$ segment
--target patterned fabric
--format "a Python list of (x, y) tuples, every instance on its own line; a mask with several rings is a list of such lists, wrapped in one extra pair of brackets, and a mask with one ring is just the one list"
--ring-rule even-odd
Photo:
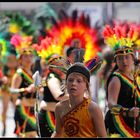
[(134, 85), (134, 82), (130, 79), (124, 75), (119, 73), (120, 72), (115, 72), (114, 74), (121, 78), (121, 79), (133, 89), (135, 88), (136, 90), (136, 94), (138, 98), (139, 102), (140, 100), (140, 89), (139, 91), (138, 86)]
[(41, 109), (38, 115), (39, 121), (39, 125), (40, 129), (41, 137), (50, 137), (54, 131), (55, 129), (55, 117), (54, 112), (48, 111)]
[(91, 99), (84, 99), (84, 101), (75, 108), (69, 112), (63, 117), (64, 127), (63, 137), (97, 137), (97, 136), (94, 129), (92, 120), (91, 120), (88, 110), (89, 103), (91, 102)]
[[(132, 117), (125, 116), (127, 117), (125, 117), (120, 114), (111, 114), (110, 110), (109, 110), (106, 115), (105, 120), (106, 127), (110, 134), (117, 133), (121, 135), (121, 137), (132, 137), (130, 138), (136, 137), (140, 137), (140, 134), (138, 133), (140, 130), (139, 123), (140, 125), (140, 121), (137, 117), (136, 124), (136, 131), (134, 131), (134, 118)], [(138, 87), (139, 86), (134, 85), (134, 82), (130, 79), (124, 75), (118, 72), (114, 72), (112, 76), (116, 76), (120, 79), (121, 85), (121, 87), (118, 99), (117, 104), (121, 105), (126, 108), (131, 108), (135, 106), (135, 102), (134, 93), (133, 95), (134, 88), (135, 86), (136, 95), (136, 99), (137, 103), (136, 106), (139, 107), (140, 107), (140, 91)]]
[[(30, 73), (29, 75), (27, 71), (26, 73), (26, 70), (22, 68), (23, 69), (19, 68), (17, 69), (17, 73), (21, 75), (22, 79), (22, 81), (19, 88), (23, 88), (27, 87), (34, 82), (33, 81), (31, 74), (30, 76)], [(26, 93), (25, 95), (25, 92), (21, 92), (18, 98), (20, 98), (20, 99), (24, 97), (30, 99), (28, 98), (33, 98), (31, 99), (36, 98), (36, 93)]]
[(36, 131), (36, 120), (34, 112), (34, 107), (27, 107), (18, 105), (17, 107), (16, 105), (16, 109), (14, 118), (16, 123), (19, 123), (16, 125), (15, 132), (17, 134), (18, 136), (18, 134), (32, 131)]
[[(17, 135), (23, 133), (29, 132), (32, 131), (36, 131), (37, 127), (36, 123), (36, 119), (34, 111), (34, 107), (25, 106), (21, 105), (18, 105), (16, 106), (15, 115), (14, 117), (16, 125), (15, 132)], [(21, 68), (17, 69), (17, 73), (21, 75), (22, 79), (22, 81), (20, 87), (21, 88), (27, 87), (28, 86), (33, 83), (33, 79), (32, 79), (31, 75), (30, 75), (23, 69), (19, 69)], [(24, 91), (22, 94), (21, 92), (18, 98), (22, 100), (22, 97), (29, 98), (27, 99), (32, 99), (36, 97), (35, 94), (36, 93), (26, 93), (25, 95)]]

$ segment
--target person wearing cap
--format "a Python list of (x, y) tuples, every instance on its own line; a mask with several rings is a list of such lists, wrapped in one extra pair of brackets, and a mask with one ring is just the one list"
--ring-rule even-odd
[(115, 65), (114, 68), (111, 73), (107, 80), (106, 89), (106, 93), (108, 105), (108, 110), (105, 116), (105, 123), (108, 134), (111, 137), (129, 137), (131, 138), (136, 137), (140, 137), (140, 106), (140, 95), (139, 97), (140, 90), (137, 84), (134, 76), (135, 72), (135, 67), (134, 63), (135, 57), (133, 49), (133, 38), (136, 27), (130, 26), (129, 32), (125, 32), (124, 28), (120, 26), (116, 26), (113, 28), (107, 25), (104, 29), (104, 33), (103, 31), (105, 41), (107, 45), (113, 48)]
[(19, 66), (16, 71), (12, 79), (11, 87), (10, 90), (12, 94), (12, 95), (16, 100), (16, 107), (14, 115), (15, 127), (14, 133), (18, 136), (16, 137), (23, 137), (27, 138), (36, 137), (37, 135), (36, 128), (37, 130), (36, 124), (36, 120), (34, 110), (34, 106), (36, 102), (36, 92), (35, 87), (33, 83), (34, 82), (32, 77), (33, 73), (32, 74), (33, 57), (33, 48), (31, 48), (30, 44), (32, 43), (32, 39), (29, 37), (22, 37), (18, 35), (14, 34), (16, 35), (13, 35), (10, 41), (12, 45), (14, 45), (15, 48), (17, 53), (18, 53), (18, 58)]
[(55, 112), (56, 120), (56, 129), (54, 133), (53, 133), (51, 137), (80, 137), (84, 138), (99, 137), (107, 137), (102, 112), (98, 105), (91, 100), (90, 95), (89, 86), (90, 76), (90, 72), (88, 68), (82, 63), (78, 62), (76, 62), (68, 68), (66, 75), (66, 91), (69, 95), (69, 99), (60, 102), (56, 104)]
[(56, 67), (64, 67), (62, 60), (63, 61), (62, 57), (60, 55), (56, 54), (52, 54), (47, 58), (46, 59), (46, 63), (48, 66), (49, 67), (45, 70), (48, 71), (50, 71), (43, 77), (42, 77), (46, 82), (47, 83), (45, 87), (44, 85), (43, 92), (43, 98), (40, 103), (40, 110), (38, 115), (39, 121), (39, 129), (41, 137), (50, 137), (54, 131), (55, 129), (55, 117), (54, 113), (55, 109), (55, 106), (58, 101), (67, 99), (69, 97), (68, 94), (65, 94), (64, 89), (64, 82), (63, 84), (65, 77), (65, 72), (63, 71), (59, 68)]

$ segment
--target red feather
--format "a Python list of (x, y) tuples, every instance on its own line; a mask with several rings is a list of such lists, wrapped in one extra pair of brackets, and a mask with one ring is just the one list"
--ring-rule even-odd
[(129, 31), (128, 35), (132, 40), (134, 33), (134, 28), (135, 27), (131, 26)]
[(115, 33), (117, 38), (120, 39), (122, 36), (121, 32), (121, 28), (118, 26), (117, 25), (114, 29)]
[(108, 37), (112, 36), (114, 33), (114, 32), (109, 25), (106, 25), (103, 31), (103, 35), (105, 38)]
[(109, 34), (112, 35), (114, 34), (114, 32), (108, 24), (106, 27), (106, 28)]
[(16, 34), (12, 36), (10, 42), (10, 43), (16, 47), (21, 45), (22, 40), (21, 36), (20, 36)]
[(0, 78), (4, 77), (3, 76), (3, 73), (1, 68), (0, 70)]
[(110, 35), (107, 30), (104, 30), (103, 32), (103, 36), (106, 38), (110, 36)]
[(85, 15), (86, 14), (82, 13), (79, 18), (79, 23), (82, 25), (86, 27), (86, 20)]
[(125, 25), (122, 27), (121, 33), (122, 31), (122, 35), (124, 38), (127, 37), (127, 29)]
[(41, 47), (37, 44), (33, 44), (32, 47), (33, 48), (37, 51), (40, 51), (41, 49)]

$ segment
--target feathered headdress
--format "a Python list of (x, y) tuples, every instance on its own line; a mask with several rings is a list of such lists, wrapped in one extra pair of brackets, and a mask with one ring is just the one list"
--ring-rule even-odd
[[(61, 70), (65, 72), (66, 70), (67, 65), (66, 61), (61, 54), (61, 46), (58, 46), (57, 41), (59, 41), (55, 38), (47, 37), (45, 39), (41, 40), (41, 43), (39, 44), (33, 44), (32, 47), (33, 48), (35, 49), (39, 57), (40, 57), (45, 60), (46, 60), (47, 64), (52, 67), (57, 67), (50, 64), (55, 60), (55, 61), (59, 61), (59, 63), (63, 64), (64, 68), (62, 67), (61, 66)], [(59, 68), (60, 70), (60, 67)]]
[(3, 63), (4, 65), (7, 61), (6, 60), (7, 56), (11, 55), (15, 55), (16, 57), (16, 52), (14, 47), (10, 44), (10, 41), (3, 36), (1, 36), (0, 39), (0, 54), (1, 60)]
[(93, 74), (97, 74), (96, 73), (100, 68), (103, 62), (102, 58), (101, 60), (100, 57), (96, 57), (92, 59), (91, 59), (86, 62), (85, 61), (85, 65), (90, 71), (91, 75)]
[(32, 36), (21, 36), (17, 34), (16, 34), (14, 35), (13, 35), (10, 41), (10, 42), (15, 48), (18, 55), (25, 54), (27, 54), (32, 53), (33, 49), (31, 46), (32, 40)]
[(116, 55), (125, 54), (123, 55), (130, 53), (134, 54), (133, 53), (133, 48), (134, 42), (136, 39), (137, 33), (138, 35), (138, 31), (136, 27), (136, 26), (133, 25), (129, 27), (129, 30), (126, 30), (125, 26), (116, 26), (113, 28), (112, 28), (108, 25), (106, 25), (103, 31), (103, 33), (104, 39), (106, 44), (113, 49), (114, 52), (115, 50), (115, 57)]
[(2, 38), (0, 38), (0, 54), (2, 57), (6, 55), (7, 49), (6, 44), (6, 40), (5, 40)]
[(30, 20), (29, 20), (19, 12), (14, 12), (10, 13), (12, 12), (8, 12), (4, 15), (8, 18), (9, 22), (8, 20), (9, 24), (8, 22), (8, 30), (10, 33), (17, 34), (19, 33), (25, 35), (29, 36), (30, 35), (34, 34), (35, 30), (35, 26), (32, 24)]
[(72, 12), (72, 16), (69, 16), (63, 11), (62, 10), (60, 14), (61, 20), (57, 21), (53, 18), (52, 19), (54, 26), (47, 32), (50, 37), (58, 39), (57, 46), (60, 46), (60, 52), (62, 55), (64, 54), (65, 46), (74, 46), (78, 41), (79, 45), (80, 46), (76, 46), (85, 49), (84, 61), (88, 61), (90, 59), (94, 58), (100, 50), (100, 49), (97, 43), (97, 31), (93, 28), (90, 27), (90, 19), (88, 15), (86, 16), (83, 12), (78, 18), (78, 12), (79, 11), (75, 10)]
[(57, 44), (58, 40), (56, 38), (46, 37), (45, 39), (41, 40), (41, 43), (39, 44), (33, 44), (32, 46), (36, 51), (38, 55), (39, 56), (44, 59), (46, 59), (52, 54), (56, 54), (56, 53), (60, 55), (61, 55), (61, 46), (58, 46), (58, 42)]

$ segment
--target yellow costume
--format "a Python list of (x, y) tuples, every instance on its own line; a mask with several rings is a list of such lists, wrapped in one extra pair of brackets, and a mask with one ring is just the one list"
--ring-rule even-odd
[(64, 121), (64, 126), (63, 137), (97, 137), (96, 132), (95, 134), (95, 129), (94, 129), (92, 120), (88, 111), (88, 107), (91, 101), (91, 99), (87, 99), (85, 98), (83, 102), (75, 108), (69, 112), (65, 115), (64, 116), (62, 120)]
[(140, 86), (140, 71), (139, 69), (138, 75), (136, 80), (138, 84), (139, 88)]

